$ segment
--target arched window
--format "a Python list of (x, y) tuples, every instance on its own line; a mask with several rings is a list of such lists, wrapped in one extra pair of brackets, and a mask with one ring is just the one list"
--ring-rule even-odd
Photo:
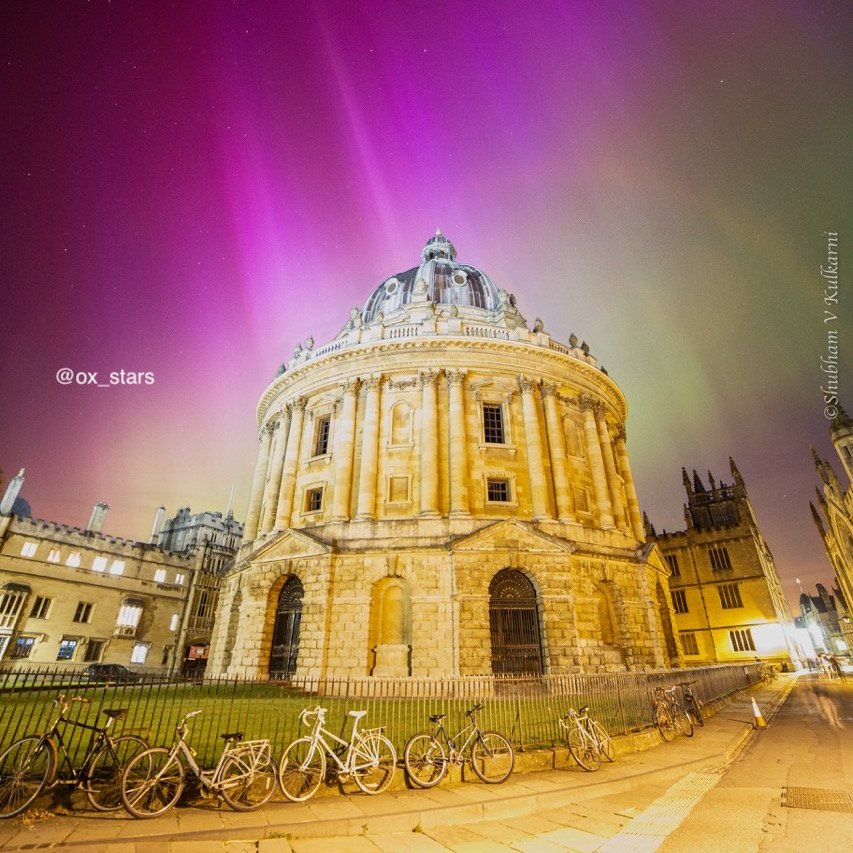
[(520, 571), (504, 568), (494, 576), (489, 587), (490, 601), (489, 608), (492, 654), (492, 671), (497, 674), (539, 674), (543, 672), (542, 652), (536, 591), (530, 580)]
[(403, 445), (411, 443), (411, 411), (409, 405), (404, 402), (400, 402), (393, 407), (391, 413), (391, 432), (390, 445)]
[(291, 678), (296, 671), (302, 608), (303, 587), (297, 576), (291, 576), (283, 586), (279, 596), (273, 632), (269, 669), (270, 676), (285, 679)]

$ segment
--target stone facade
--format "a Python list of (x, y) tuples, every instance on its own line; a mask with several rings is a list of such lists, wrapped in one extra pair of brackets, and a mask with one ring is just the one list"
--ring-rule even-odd
[(384, 281), (332, 342), (315, 350), (313, 338), (298, 346), (258, 405), (259, 449), (242, 548), (223, 588), (210, 665), (214, 673), (255, 677), (404, 676), (642, 669), (679, 661), (665, 565), (655, 546), (646, 544), (625, 442), (626, 403), (619, 389), (574, 335), (566, 345), (552, 339), (538, 319), (530, 328), (511, 297), (475, 267), (456, 263), (454, 247), (439, 233), (424, 248), (421, 265)]
[(756, 657), (788, 667), (797, 656), (793, 621), (770, 550), (760, 531), (741, 475), (734, 461), (730, 460), (733, 484), (717, 483), (709, 471), (707, 488), (694, 470), (692, 480), (683, 468), (682, 475), (688, 501), (685, 507), (686, 530), (658, 534), (647, 521), (649, 540), (657, 543), (672, 573), (669, 583), (676, 625), (686, 665), (753, 661)]

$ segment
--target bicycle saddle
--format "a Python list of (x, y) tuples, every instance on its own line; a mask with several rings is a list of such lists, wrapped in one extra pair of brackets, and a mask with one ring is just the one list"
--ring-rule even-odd
[(124, 718), (127, 713), (127, 709), (104, 709), (102, 713), (114, 720), (118, 720)]
[(367, 715), (368, 711), (349, 711), (348, 714), (356, 719), (360, 719), (362, 717)]
[(434, 723), (438, 723), (445, 719), (447, 715), (445, 714), (434, 714), (429, 716), (429, 720)]
[(582, 707), (578, 710), (578, 714), (582, 716), (583, 715), (587, 714), (589, 710), (589, 706), (587, 705)]
[(229, 733), (225, 733), (221, 734), (221, 738), (227, 741), (234, 740), (241, 740), (245, 734), (241, 731), (239, 732)]

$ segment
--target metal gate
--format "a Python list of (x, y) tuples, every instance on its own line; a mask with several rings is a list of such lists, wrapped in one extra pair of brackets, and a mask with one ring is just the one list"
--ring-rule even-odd
[(536, 591), (530, 580), (520, 571), (504, 568), (494, 576), (489, 587), (490, 599), (490, 624), (492, 655), (492, 669), (495, 674), (541, 674), (543, 670), (542, 652)]
[(297, 576), (291, 576), (284, 585), (280, 593), (273, 632), (269, 671), (271, 677), (282, 679), (290, 679), (296, 671), (302, 607), (303, 587)]

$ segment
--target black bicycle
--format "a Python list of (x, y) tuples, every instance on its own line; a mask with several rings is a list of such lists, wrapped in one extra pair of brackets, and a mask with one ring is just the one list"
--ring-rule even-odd
[[(122, 804), (120, 794), (122, 774), (132, 758), (150, 747), (144, 738), (134, 735), (110, 736), (109, 727), (126, 715), (128, 709), (107, 709), (102, 712), (109, 720), (101, 727), (65, 718), (72, 703), (88, 704), (90, 700), (79, 696), (68, 698), (62, 693), (53, 702), (59, 712), (45, 733), (26, 736), (15, 741), (0, 754), (0, 818), (9, 818), (26, 810), (46, 788), (61, 784), (83, 790), (91, 806), (100, 811), (118, 810)], [(74, 767), (69, 756), (68, 746), (62, 732), (65, 726), (88, 730), (93, 733), (80, 767)], [(57, 779), (60, 767), (60, 756), (68, 775)]]
[(680, 687), (683, 699), (683, 706), (694, 724), (703, 727), (704, 725), (704, 720), (702, 712), (702, 703), (693, 691), (692, 686), (697, 681), (690, 681), (688, 682), (679, 682), (678, 685)]

